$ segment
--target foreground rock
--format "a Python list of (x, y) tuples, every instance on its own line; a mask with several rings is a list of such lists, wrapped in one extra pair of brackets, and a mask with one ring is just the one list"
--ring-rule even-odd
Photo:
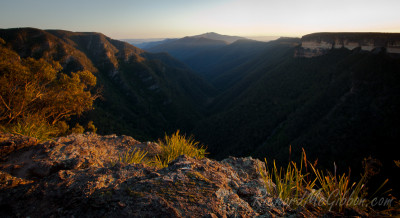
[(259, 170), (265, 170), (265, 165), (260, 161), (251, 157), (243, 158), (231, 157), (222, 161), (217, 161), (205, 158), (200, 160), (181, 155), (166, 168), (159, 169), (141, 164), (126, 164), (113, 162), (124, 152), (137, 148), (148, 151), (150, 156), (156, 155), (160, 148), (156, 143), (141, 143), (128, 136), (101, 136), (94, 134), (72, 135), (38, 144), (34, 139), (20, 136), (1, 134), (0, 148), (2, 161), (0, 165), (0, 209), (2, 217), (140, 217), (234, 217), (315, 216), (319, 213), (299, 210), (294, 211), (279, 199), (272, 198), (266, 191)]
[(102, 136), (88, 133), (83, 135), (70, 135), (66, 137), (62, 137), (39, 144), (34, 138), (7, 134), (0, 135), (0, 151), (2, 163), (0, 169), (13, 175), (22, 178), (42, 178), (50, 175), (62, 170), (70, 170), (85, 169), (91, 167), (105, 167), (118, 160), (121, 155), (135, 148), (144, 150), (148, 152), (148, 156), (154, 156), (159, 152), (160, 146), (154, 143), (141, 143), (128, 136), (114, 136), (116, 135)]

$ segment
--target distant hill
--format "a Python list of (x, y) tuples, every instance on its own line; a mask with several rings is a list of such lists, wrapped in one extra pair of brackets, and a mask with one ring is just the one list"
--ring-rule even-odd
[(121, 39), (121, 41), (127, 42), (130, 44), (142, 49), (145, 49), (153, 47), (167, 42), (176, 40), (178, 39), (173, 38), (170, 38), (166, 39)]
[(236, 41), (245, 39), (246, 38), (235, 36), (222, 35), (212, 32), (199, 35), (189, 36), (175, 40), (171, 40), (160, 42), (156, 42), (155, 46), (146, 46), (146, 50), (150, 52), (166, 52), (178, 59), (184, 62), (187, 60), (200, 53), (206, 52), (210, 50), (217, 49), (223, 47)]
[[(185, 63), (198, 74), (210, 82), (214, 82), (217, 78), (222, 77), (226, 72), (236, 68), (259, 55), (277, 42), (278, 44), (282, 42), (280, 41), (263, 42), (254, 40), (250, 40), (243, 37), (222, 35), (212, 32), (183, 38), (176, 40), (172, 40), (159, 44), (159, 42), (153, 47), (147, 47), (146, 50), (152, 52), (166, 52)], [(217, 88), (221, 90), (220, 85), (222, 84), (217, 84)]]
[(278, 57), (282, 48), (300, 45), (300, 38), (280, 38), (276, 40), (265, 42), (247, 39), (242, 37), (222, 35), (215, 33), (206, 33), (204, 34), (182, 38), (174, 41), (170, 41), (145, 49), (151, 52), (167, 52), (184, 63), (199, 75), (212, 84), (221, 92), (243, 76), (238, 76), (247, 71), (240, 68), (247, 65), (246, 63), (254, 60), (262, 54), (272, 58)]
[(229, 44), (230, 44), (238, 40), (242, 40), (247, 38), (236, 36), (223, 35), (213, 32), (208, 32), (203, 34), (192, 36), (192, 38), (203, 38), (215, 40), (223, 41)]
[[(183, 53), (185, 53), (181, 50), (188, 49), (196, 49), (196, 43), (199, 43), (198, 46), (206, 46), (207, 48), (212, 45), (212, 41), (209, 40), (223, 41), (226, 44), (230, 44), (238, 40), (242, 40), (247, 38), (236, 36), (222, 35), (212, 32), (208, 32), (210, 33), (206, 33), (198, 35), (185, 37), (184, 36), (185, 40), (181, 40), (176, 43), (171, 43), (180, 39), (178, 38), (156, 39), (122, 39), (122, 40), (142, 49), (147, 49), (154, 52), (167, 52), (173, 55)], [(199, 38), (210, 39), (208, 40), (194, 40), (190, 41), (189, 39), (197, 39)], [(215, 42), (216, 45), (219, 45), (219, 42)], [(187, 45), (191, 43), (193, 45)], [(180, 45), (183, 48), (179, 48)]]
[[(233, 43), (220, 48), (204, 51), (184, 60), (183, 61), (196, 72), (215, 85), (218, 89), (223, 90), (232, 85), (236, 81), (240, 80), (244, 75), (243, 73), (248, 71), (248, 68), (254, 67), (271, 62), (265, 57), (278, 58), (286, 48), (296, 46), (301, 42), (298, 38), (281, 38), (281, 39), (268, 42), (264, 42), (245, 39), (238, 40)], [(264, 63), (252, 63), (252, 66), (248, 66), (247, 62), (253, 62), (262, 55)], [(241, 68), (246, 67), (246, 70)]]
[(98, 85), (102, 90), (103, 99), (95, 101), (95, 109), (77, 119), (84, 123), (88, 120), (93, 120), (100, 134), (122, 134), (131, 135), (141, 139), (148, 139), (162, 137), (165, 132), (171, 132), (177, 129), (190, 130), (200, 120), (203, 106), (214, 92), (212, 88), (182, 63), (167, 54), (152, 54), (124, 42), (112, 39), (100, 33), (83, 33), (58, 30), (42, 30), (30, 28), (20, 28), (16, 29), (0, 29), (0, 37), (5, 40), (7, 46), (15, 51), (22, 57), (42, 58), (59, 61), (64, 68), (64, 71), (68, 72), (86, 69), (94, 72), (98, 80)]
[(147, 48), (146, 51), (153, 52), (165, 52), (178, 59), (182, 61), (193, 56), (197, 54), (208, 50), (222, 47), (228, 44), (227, 42), (220, 40), (216, 40), (200, 37), (185, 37), (180, 39), (172, 41), (168, 41), (157, 45), (156, 46)]

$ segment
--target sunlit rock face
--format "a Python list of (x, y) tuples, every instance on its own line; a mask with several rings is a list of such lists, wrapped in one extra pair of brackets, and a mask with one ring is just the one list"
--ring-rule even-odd
[(333, 45), (332, 43), (324, 41), (320, 40), (322, 41), (311, 40), (313, 41), (303, 41), (302, 43), (302, 47), (306, 49), (312, 49), (310, 50), (317, 49), (331, 49)]
[(302, 43), (300, 47), (295, 51), (295, 57), (304, 57), (309, 58), (323, 55), (333, 49), (340, 49), (344, 48), (346, 49), (353, 50), (358, 48), (363, 51), (367, 51), (371, 52), (377, 49), (384, 48), (387, 53), (392, 54), (400, 54), (400, 34), (396, 33), (314, 33), (302, 37)]

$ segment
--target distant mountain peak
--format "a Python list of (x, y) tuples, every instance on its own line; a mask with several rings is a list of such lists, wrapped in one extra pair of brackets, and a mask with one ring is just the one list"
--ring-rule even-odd
[(192, 37), (207, 37), (222, 36), (228, 36), (226, 35), (219, 34), (215, 32), (209, 32), (205, 33), (198, 35)]
[(209, 32), (198, 35), (192, 36), (190, 37), (194, 38), (205, 38), (214, 40), (218, 40), (227, 42), (229, 44), (234, 42), (240, 39), (246, 39), (246, 38), (238, 36), (234, 36), (224, 35), (213, 32)]

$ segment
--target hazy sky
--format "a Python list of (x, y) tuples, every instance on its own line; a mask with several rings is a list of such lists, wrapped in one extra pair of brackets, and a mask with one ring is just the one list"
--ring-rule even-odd
[(25, 27), (34, 27), (44, 29), (61, 29), (75, 31), (88, 31), (101, 32), (113, 38), (151, 38), (180, 37), (199, 34), (206, 32), (217, 32), (222, 34), (246, 36), (300, 36), (308, 33), (325, 31), (354, 31), (385, 32), (400, 32), (400, 0), (337, 0), (333, 1), (323, 0), (170, 0), (0, 0), (0, 28)]

